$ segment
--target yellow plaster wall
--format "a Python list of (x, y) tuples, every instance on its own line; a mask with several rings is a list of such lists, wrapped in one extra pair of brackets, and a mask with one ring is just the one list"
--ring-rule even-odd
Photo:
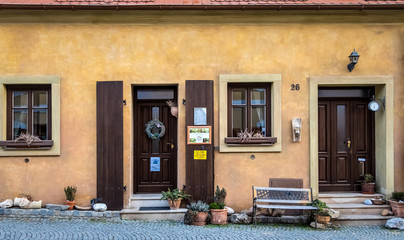
[[(365, 23), (327, 23), (327, 16), (315, 16), (319, 23), (302, 23), (278, 16), (282, 23), (272, 22), (270, 17), (262, 22), (253, 19), (265, 20), (265, 16), (248, 15), (248, 21), (243, 21), (243, 17), (233, 18), (227, 24), (217, 24), (211, 20), (206, 24), (195, 21), (172, 22), (156, 18), (144, 19), (138, 24), (133, 20), (122, 19), (108, 23), (105, 16), (101, 22), (95, 16), (69, 12), (57, 14), (57, 24), (45, 12), (43, 18), (24, 16), (17, 24), (6, 18), (0, 21), (0, 75), (60, 75), (61, 117), (61, 154), (57, 157), (31, 157), (28, 164), (24, 163), (24, 157), (0, 157), (0, 200), (13, 197), (19, 193), (29, 194), (45, 202), (62, 203), (64, 199), (63, 187), (67, 185), (78, 185), (77, 201), (84, 206), (96, 193), (96, 81), (124, 80), (124, 97), (128, 103), (124, 108), (124, 182), (130, 189), (124, 196), (126, 207), (132, 187), (133, 177), (132, 95), (131, 84), (179, 84), (178, 100), (185, 98), (185, 79), (211, 79), (215, 81), (215, 146), (219, 145), (219, 88), (218, 75), (223, 74), (281, 74), (282, 78), (282, 149), (280, 153), (223, 153), (215, 152), (215, 183), (228, 190), (228, 205), (238, 210), (251, 206), (251, 185), (268, 186), (268, 178), (285, 177), (303, 178), (305, 187), (309, 187), (309, 76), (335, 76), (393, 75), (395, 79), (395, 160), (394, 181), (396, 190), (404, 190), (404, 154), (402, 145), (404, 134), (401, 124), (404, 118), (403, 103), (404, 86), (403, 82), (404, 28), (403, 21), (397, 23), (397, 15), (392, 16), (394, 24), (388, 22), (389, 13), (385, 13), (384, 24)], [(179, 103), (178, 134), (178, 186), (185, 184), (185, 107)], [(293, 117), (302, 117), (302, 142), (293, 143), (290, 122)], [(348, 57), (354, 47), (361, 56), (352, 74), (347, 71)], [(300, 91), (291, 91), (290, 84), (300, 84)], [(310, 19), (310, 15), (300, 15), (298, 19)], [(79, 22), (72, 20), (62, 20), (64, 15), (68, 19), (80, 18)], [(12, 19), (21, 19), (14, 15)], [(255, 160), (250, 158), (254, 154)]]

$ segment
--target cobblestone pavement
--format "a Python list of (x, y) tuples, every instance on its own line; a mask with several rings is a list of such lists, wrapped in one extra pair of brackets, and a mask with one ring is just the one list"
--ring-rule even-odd
[(191, 226), (185, 225), (181, 222), (163, 221), (139, 221), (107, 220), (67, 219), (53, 219), (27, 218), (23, 219), (5, 218), (0, 220), (0, 239), (92, 239), (244, 239), (334, 239), (345, 239), (349, 240), (358, 239), (387, 239), (392, 240), (397, 239), (404, 240), (404, 231), (394, 230), (389, 230), (382, 227), (364, 226), (356, 227), (340, 227), (328, 230), (316, 230), (306, 226), (282, 225), (257, 225), (257, 227), (250, 225), (235, 225), (231, 224), (224, 226), (216, 226), (212, 225), (202, 226)]

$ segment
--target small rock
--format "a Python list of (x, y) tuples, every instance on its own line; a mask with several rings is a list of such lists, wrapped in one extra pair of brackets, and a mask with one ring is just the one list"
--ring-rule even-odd
[(70, 207), (66, 205), (50, 204), (46, 204), (45, 207), (50, 210), (57, 210), (64, 211), (68, 209)]
[(365, 205), (373, 205), (372, 201), (370, 199), (366, 199), (364, 202)]
[(389, 216), (393, 216), (395, 214), (391, 211), (389, 211), (388, 214)]
[(105, 212), (107, 209), (107, 205), (103, 203), (96, 203), (98, 204), (94, 204), (93, 207), (94, 210), (100, 212)]
[(231, 215), (235, 213), (235, 212), (232, 208), (225, 206), (225, 209), (227, 209), (227, 215)]
[(277, 216), (281, 217), (285, 212), (285, 210), (283, 209), (274, 209), (272, 213), (272, 217), (279, 217)]
[(30, 203), (30, 201), (26, 198), (21, 198), (19, 202), (19, 207), (22, 208), (28, 208), (28, 207)]
[(386, 222), (385, 227), (388, 228), (393, 229), (398, 228), (400, 230), (404, 230), (404, 219), (402, 218), (393, 218), (391, 219), (390, 219)]
[(329, 217), (330, 215), (332, 219), (337, 219), (339, 217), (340, 213), (340, 212), (333, 209), (328, 209), (328, 211), (327, 211), (329, 215)]
[(248, 215), (249, 216), (253, 216), (253, 207), (252, 207), (248, 210), (242, 210), (241, 213), (244, 213)]
[(11, 199), (6, 199), (6, 200), (0, 203), (0, 208), (9, 208), (13, 206), (13, 200)]
[(236, 213), (234, 214), (232, 214), (230, 219), (231, 223), (238, 224), (247, 224), (251, 223), (252, 219), (253, 218), (249, 217), (246, 213), (239, 213), (241, 214)]
[(383, 216), (388, 216), (389, 212), (389, 210), (385, 209), (381, 212), (382, 217)]
[[(325, 224), (317, 223), (317, 227), (319, 229), (325, 229), (327, 226)], [(310, 223), (310, 226), (313, 228), (315, 228), (316, 226), (314, 221)]]

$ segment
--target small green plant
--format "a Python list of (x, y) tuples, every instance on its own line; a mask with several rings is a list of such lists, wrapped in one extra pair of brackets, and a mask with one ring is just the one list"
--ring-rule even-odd
[(223, 209), (218, 203), (214, 202), (212, 203), (210, 203), (209, 206), (210, 209)]
[(397, 201), (404, 201), (404, 192), (393, 192), (392, 194), (392, 198)]
[(329, 208), (326, 204), (326, 203), (318, 199), (317, 199), (313, 201), (312, 205), (313, 207), (317, 207), (318, 209), (317, 213), (322, 216), (329, 216)]
[(365, 174), (364, 177), (364, 181), (362, 182), (369, 183), (373, 183), (374, 181), (374, 179), (372, 175), (370, 174)]
[(74, 201), (76, 192), (77, 192), (77, 187), (73, 186), (68, 186), (64, 188), (65, 196), (66, 194), (66, 199), (69, 201)]
[(161, 200), (170, 200), (174, 201), (180, 199), (185, 199), (190, 197), (192, 195), (185, 193), (183, 189), (181, 190), (180, 190), (177, 188), (172, 190), (169, 188), (168, 187), (168, 191), (164, 192), (163, 190)]
[(209, 212), (209, 205), (204, 202), (200, 200), (196, 201), (198, 202), (193, 202), (189, 205), (187, 205), (188, 210), (192, 211), (193, 212)]

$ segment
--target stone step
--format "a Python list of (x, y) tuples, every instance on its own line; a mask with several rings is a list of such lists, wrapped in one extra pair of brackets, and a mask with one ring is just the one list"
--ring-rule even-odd
[(355, 204), (328, 204), (329, 207), (340, 212), (340, 216), (349, 215), (380, 215), (382, 211), (386, 209), (390, 211), (391, 211), (390, 205), (375, 205)]
[(184, 218), (185, 214), (188, 210), (184, 208), (181, 208), (177, 210), (161, 210), (145, 211), (141, 211), (140, 212), (138, 208), (132, 208), (128, 209), (124, 209), (120, 212), (122, 220), (150, 220), (148, 221), (155, 220), (165, 220), (182, 221)]
[(344, 226), (384, 226), (387, 221), (388, 220), (394, 217), (395, 216), (391, 216), (371, 215), (358, 215), (354, 214), (356, 215), (345, 215), (341, 216), (337, 219), (336, 219), (331, 222), (335, 225)]
[(363, 203), (365, 199), (377, 198), (381, 198), (385, 197), (381, 194), (363, 194), (359, 192), (351, 192), (347, 193), (343, 192), (332, 192), (328, 193), (320, 193), (319, 195), (319, 199), (324, 202), (328, 204), (348, 204)]
[(131, 208), (150, 207), (168, 207), (169, 205), (167, 200), (160, 200), (162, 196), (161, 194), (132, 194), (129, 200), (129, 207)]

